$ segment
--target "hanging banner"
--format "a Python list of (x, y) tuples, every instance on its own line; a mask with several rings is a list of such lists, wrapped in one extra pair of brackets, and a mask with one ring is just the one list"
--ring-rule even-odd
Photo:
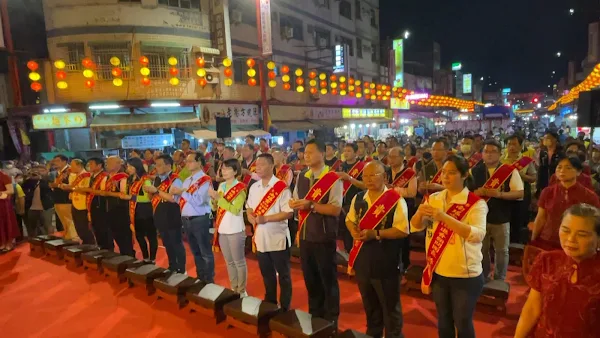
[(271, 20), (271, 15), (270, 4), (271, 0), (260, 0), (260, 17), (261, 23), (260, 25), (261, 29), (262, 51), (262, 56), (272, 55), (273, 53), (272, 43)]
[(40, 114), (32, 115), (33, 129), (38, 130), (65, 129), (68, 128), (83, 128), (87, 127), (87, 118), (86, 113), (80, 112), (76, 113), (62, 113)]
[(259, 108), (257, 105), (247, 104), (201, 104), (201, 119), (203, 124), (212, 126), (216, 125), (215, 117), (230, 117), (232, 126), (239, 125), (259, 125)]
[(393, 66), (395, 70), (394, 82), (394, 86), (399, 87), (404, 87), (404, 76), (403, 63), (404, 59), (403, 54), (403, 39), (398, 39), (393, 41), (394, 59), (394, 64)]
[(463, 94), (471, 94), (472, 92), (472, 74), (463, 74)]

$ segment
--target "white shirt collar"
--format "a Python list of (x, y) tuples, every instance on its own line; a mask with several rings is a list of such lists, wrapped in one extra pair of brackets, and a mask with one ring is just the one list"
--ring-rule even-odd
[[(462, 191), (458, 194), (452, 197), (450, 204), (466, 204), (467, 202), (468, 197), (469, 193), (469, 189), (465, 186)], [(447, 189), (446, 189), (439, 193), (439, 198), (444, 201), (446, 200), (447, 193)]]
[[(363, 199), (369, 202), (373, 202), (374, 201), (370, 201), (369, 194), (368, 195), (368, 190), (365, 190), (365, 195), (364, 193)], [(386, 192), (388, 190), (389, 190), (384, 184), (384, 189), (382, 193), (382, 194)]]
[(269, 188), (273, 186), (279, 179), (274, 175), (273, 175), (269, 181), (266, 187), (264, 186), (263, 185), (263, 181), (262, 179), (254, 183), (260, 185), (260, 188), (264, 189), (265, 188)]

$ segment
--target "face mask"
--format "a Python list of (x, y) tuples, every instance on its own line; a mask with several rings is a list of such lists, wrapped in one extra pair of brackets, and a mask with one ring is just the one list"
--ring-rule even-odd
[(470, 153), (472, 149), (472, 146), (470, 145), (464, 144), (466, 145), (461, 145), (460, 148), (461, 152), (464, 153)]

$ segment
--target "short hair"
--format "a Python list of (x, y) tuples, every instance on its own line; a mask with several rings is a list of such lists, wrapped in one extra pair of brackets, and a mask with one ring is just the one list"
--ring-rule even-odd
[(232, 159), (225, 160), (223, 163), (223, 166), (226, 167), (233, 169), (236, 177), (240, 175), (241, 175), (241, 167), (240, 162), (236, 159), (232, 158)]
[(499, 142), (494, 139), (487, 139), (489, 140), (485, 140), (483, 144), (484, 146), (488, 145), (497, 147), (499, 151), (502, 151), (502, 146)]
[(469, 135), (465, 135), (464, 134), (463, 139), (469, 139), (474, 141), (474, 140), (473, 136)]
[(293, 143), (299, 143), (300, 145), (304, 145), (304, 142), (301, 140), (297, 140)]
[(358, 140), (355, 142), (357, 146), (359, 144), (361, 143), (366, 146), (366, 142), (363, 140)]
[(272, 155), (268, 153), (262, 153), (256, 158), (263, 158), (269, 162), (269, 164), (273, 165), (274, 163), (274, 159)]
[(332, 143), (328, 143), (327, 142), (326, 147), (328, 146), (331, 147), (335, 150), (338, 148)]
[(417, 151), (417, 149), (415, 145), (411, 143), (409, 143), (404, 146), (405, 148), (408, 147), (409, 147), (411, 152), (411, 156), (415, 156)]
[(167, 154), (163, 154), (159, 156), (158, 156), (156, 160), (163, 160), (167, 165), (172, 166), (174, 162), (173, 161), (172, 157)]
[(389, 150), (389, 154), (390, 153), (394, 151), (397, 151), (399, 155), (400, 156), (405, 157), (405, 153), (402, 148), (403, 147), (396, 146), (398, 147), (393, 147)]
[(585, 218), (592, 221), (594, 226), (594, 230), (599, 237), (600, 235), (600, 210), (596, 207), (586, 203), (580, 203), (570, 206), (563, 214), (563, 218), (568, 215), (576, 216), (580, 217)]
[(233, 153), (235, 153), (235, 148), (231, 146), (227, 146), (223, 149), (226, 149), (232, 152)]
[(319, 152), (323, 153), (327, 150), (326, 149), (324, 142), (315, 138), (316, 139), (312, 139), (306, 143), (306, 146), (312, 144), (316, 146)]
[(144, 153), (147, 152), (149, 152), (153, 154), (155, 152), (151, 149), (146, 149), (145, 148)]
[(142, 152), (138, 149), (133, 149), (130, 151), (130, 155), (132, 153), (136, 153), (140, 155), (142, 155)]
[(305, 151), (305, 147), (300, 147), (298, 150), (298, 152), (300, 152), (304, 153)]
[(544, 134), (544, 136), (549, 135), (553, 137), (554, 139), (558, 141), (559, 140), (559, 136), (556, 132), (552, 131), (546, 131)]
[(565, 151), (570, 147), (574, 145), (575, 145), (578, 147), (578, 151), (582, 151), (584, 152), (586, 151), (585, 144), (584, 144), (580, 141), (576, 140), (572, 140), (574, 141), (567, 142), (564, 148), (565, 150)]
[(510, 135), (505, 139), (505, 141), (507, 145), (509, 141), (515, 139), (518, 141), (519, 145), (522, 145), (524, 140), (522, 136), (516, 133), (514, 133)]
[(347, 144), (343, 147), (345, 148), (349, 147), (355, 152), (357, 152), (358, 148), (357, 144), (355, 143), (345, 143)]
[(260, 137), (259, 142), (261, 141), (263, 141), (267, 142), (266, 138), (261, 138)]
[(183, 138), (182, 143), (185, 143), (190, 144), (190, 141), (188, 139), (184, 139)]
[(196, 162), (200, 162), (202, 166), (205, 166), (206, 162), (204, 154), (200, 152), (196, 152), (191, 154), (194, 154), (194, 158)]
[(436, 143), (442, 143), (444, 146), (445, 150), (448, 150), (450, 147), (449, 143), (446, 138), (442, 137), (435, 139), (432, 144), (432, 146)]
[(453, 162), (457, 169), (460, 173), (462, 177), (466, 177), (468, 176), (470, 167), (468, 162), (464, 157), (456, 155), (450, 155), (445, 159), (444, 164), (447, 162)]
[(250, 144), (245, 144), (242, 146), (249, 147), (247, 148), (253, 152), (255, 151), (255, 149), (254, 145)]
[(54, 159), (58, 158), (59, 159), (62, 161), (66, 162), (68, 161), (68, 157), (62, 154), (58, 154), (54, 156)]
[(100, 165), (103, 169), (105, 164), (103, 159), (98, 157), (93, 157), (89, 159), (88, 160), (88, 164), (89, 162), (93, 162), (97, 165)]
[(559, 158), (557, 163), (559, 163), (564, 160), (567, 160), (576, 170), (580, 172), (583, 171), (583, 166), (582, 162), (578, 156), (569, 156), (563, 155), (561, 154)]
[(369, 165), (375, 165), (382, 169), (385, 174), (386, 170), (386, 167), (381, 161), (377, 160), (373, 160), (366, 164)]
[(82, 159), (76, 158), (74, 158), (70, 161), (73, 162), (82, 167), (85, 167), (85, 163)]
[(480, 134), (477, 134), (473, 135), (473, 137), (474, 141), (476, 138), (480, 138), (483, 139), (484, 137)]
[(377, 144), (378, 147), (381, 143), (382, 144), (387, 148), (388, 145), (384, 142), (383, 141), (379, 141)]
[(254, 142), (256, 138), (254, 135), (250, 134), (249, 134), (244, 138), (249, 139), (250, 139)]

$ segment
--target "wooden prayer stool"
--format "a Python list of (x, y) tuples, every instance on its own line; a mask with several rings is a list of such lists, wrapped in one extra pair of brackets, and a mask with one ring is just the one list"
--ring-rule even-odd
[(79, 245), (79, 242), (74, 241), (70, 240), (60, 239), (56, 239), (54, 240), (44, 241), (44, 250), (47, 256), (54, 258), (60, 261), (62, 261), (64, 257), (63, 248), (65, 247)]
[(153, 284), (156, 289), (156, 292), (158, 296), (176, 303), (179, 308), (183, 308), (187, 303), (185, 296), (187, 290), (195, 284), (198, 280), (187, 275), (187, 274), (174, 273), (167, 276), (158, 278), (153, 281)]
[(275, 316), (280, 313), (280, 309), (277, 305), (263, 301), (254, 297), (245, 297), (228, 303), (224, 307), (224, 311), (227, 318), (226, 320), (228, 324), (251, 334), (261, 337), (267, 337), (271, 334), (271, 330), (269, 326), (269, 321)]
[(504, 313), (506, 313), (506, 304), (508, 300), (509, 296), (510, 288), (510, 284), (504, 281), (500, 280), (492, 280), (484, 285), (482, 293), (478, 301), (479, 303), (492, 306), (498, 309)]
[(119, 256), (119, 254), (112, 251), (106, 250), (98, 250), (96, 251), (92, 251), (85, 253), (81, 255), (83, 263), (84, 268), (99, 271), (97, 272), (103, 273), (102, 261), (105, 259), (109, 259), (113, 257)]
[(318, 317), (314, 317), (310, 314), (299, 310), (290, 310), (279, 314), (272, 318), (269, 323), (269, 326), (273, 333), (273, 338), (282, 338), (286, 337), (293, 338), (305, 338), (309, 337), (322, 338), (334, 337), (335, 330), (333, 323)]
[(64, 259), (68, 266), (75, 267), (79, 267), (83, 265), (82, 254), (88, 252), (98, 250), (98, 247), (94, 245), (85, 244), (81, 245), (71, 246), (63, 248), (64, 255)]
[(421, 290), (421, 285), (424, 267), (415, 265), (411, 265), (408, 269), (405, 274), (405, 277), (407, 282), (405, 286), (408, 290)]
[(125, 273), (126, 269), (134, 267), (138, 267), (144, 265), (146, 262), (138, 260), (136, 258), (129, 256), (124, 255), (122, 256), (118, 256), (103, 260), (102, 265), (104, 269), (104, 274), (108, 277), (112, 277), (120, 283), (124, 283), (127, 279)]
[(51, 235), (40, 235), (42, 236), (33, 237), (29, 237), (28, 241), (30, 245), (30, 254), (33, 256), (37, 257), (41, 257), (45, 255), (44, 243), (47, 241), (59, 239), (59, 237)]
[(368, 335), (351, 329), (349, 329), (347, 330), (342, 332), (337, 335), (337, 338), (370, 338), (372, 337)]
[(213, 318), (216, 320), (216, 325), (226, 320), (226, 316), (223, 309), (226, 304), (240, 298), (240, 295), (232, 290), (223, 287), (212, 283), (206, 284), (202, 282), (197, 283), (187, 290), (186, 294), (186, 298), (191, 309), (197, 312)]
[(151, 264), (147, 264), (136, 267), (127, 268), (124, 275), (128, 280), (129, 286), (132, 287), (135, 285), (140, 285), (145, 286), (148, 295), (152, 295), (156, 292), (156, 288), (154, 287), (153, 283), (155, 279), (165, 277), (170, 274), (167, 270), (161, 267)]
[(524, 249), (525, 245), (516, 243), (511, 243), (509, 246), (509, 264), (516, 266), (521, 267), (523, 262)]

